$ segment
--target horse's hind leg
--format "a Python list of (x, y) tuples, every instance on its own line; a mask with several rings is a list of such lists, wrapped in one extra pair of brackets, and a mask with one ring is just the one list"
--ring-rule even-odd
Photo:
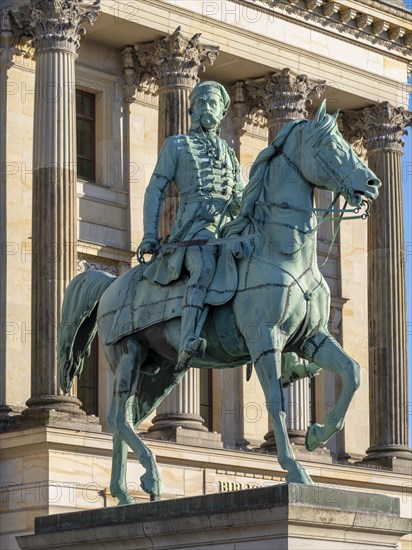
[[(303, 466), (296, 461), (293, 451), (288, 438), (286, 423), (286, 415), (284, 410), (282, 386), (281, 383), (281, 352), (271, 341), (266, 349), (254, 350), (250, 349), (251, 355), (255, 365), (256, 372), (265, 395), (267, 409), (273, 422), (274, 432), (276, 441), (278, 461), (281, 467), (287, 471), (286, 481), (311, 485), (313, 482)], [(268, 341), (273, 339), (269, 336)]]
[(135, 395), (140, 373), (140, 368), (145, 358), (143, 349), (133, 338), (129, 338), (120, 344), (123, 352), (118, 363), (114, 384), (113, 400), (109, 417), (109, 422), (114, 431), (113, 440), (114, 451), (111, 484), (111, 494), (118, 498), (120, 504), (126, 504), (134, 501), (133, 497), (128, 493), (125, 483), (125, 472), (127, 456), (127, 445), (129, 445), (146, 471), (141, 478), (143, 489), (153, 498), (159, 497), (161, 493), (161, 480), (154, 455), (134, 431), (135, 417)]
[(325, 424), (320, 424), (316, 423), (309, 427), (306, 437), (306, 446), (308, 450), (312, 451), (328, 440), (331, 436), (342, 428), (344, 423), (344, 418), (354, 394), (360, 384), (361, 371), (359, 365), (347, 354), (330, 334), (325, 329), (316, 335), (308, 339), (302, 347), (302, 350), (308, 360), (313, 362), (324, 369), (332, 372), (340, 376), (343, 382), (341, 393), (334, 409), (325, 419)]

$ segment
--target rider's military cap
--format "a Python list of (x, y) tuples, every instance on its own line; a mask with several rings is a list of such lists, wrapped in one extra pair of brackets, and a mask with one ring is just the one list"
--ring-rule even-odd
[(189, 99), (191, 103), (200, 96), (206, 96), (210, 94), (215, 94), (219, 96), (222, 101), (224, 110), (223, 115), (225, 115), (229, 107), (230, 103), (230, 99), (228, 94), (224, 86), (219, 83), (212, 81), (205, 81), (197, 84), (190, 94)]

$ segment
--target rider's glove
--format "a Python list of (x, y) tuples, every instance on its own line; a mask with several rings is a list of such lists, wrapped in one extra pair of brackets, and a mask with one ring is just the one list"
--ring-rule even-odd
[(154, 254), (156, 251), (159, 245), (159, 240), (155, 238), (151, 237), (145, 237), (142, 241), (138, 247), (137, 251), (137, 255), (138, 259), (142, 259), (145, 254)]

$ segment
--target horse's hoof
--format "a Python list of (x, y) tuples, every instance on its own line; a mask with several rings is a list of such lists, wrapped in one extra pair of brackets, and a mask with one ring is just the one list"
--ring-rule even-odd
[(305, 446), (308, 451), (313, 451), (320, 446), (323, 442), (323, 436), (324, 426), (316, 423), (310, 426), (307, 431), (305, 438)]
[(305, 469), (301, 465), (297, 465), (297, 467), (287, 473), (285, 480), (289, 483), (296, 483), (308, 485), (314, 485), (313, 481)]
[(310, 426), (309, 425), (305, 438), (305, 447), (308, 451), (312, 451), (316, 449), (316, 447), (313, 436), (313, 429), (312, 431), (313, 426), (314, 425)]
[(136, 499), (133, 498), (131, 494), (128, 493), (117, 498), (119, 499), (118, 505), (126, 505), (135, 504), (137, 503)]
[(140, 477), (141, 485), (142, 489), (148, 494), (155, 499), (160, 499), (161, 493), (162, 493), (161, 486), (161, 481), (159, 477), (154, 475), (151, 471), (147, 471)]

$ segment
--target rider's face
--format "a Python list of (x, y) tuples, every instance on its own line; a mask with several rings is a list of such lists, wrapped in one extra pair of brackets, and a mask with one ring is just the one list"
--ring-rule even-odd
[(202, 127), (206, 130), (210, 130), (214, 129), (219, 125), (223, 115), (223, 104), (219, 96), (212, 94), (199, 97), (197, 97), (191, 107), (191, 115), (194, 120), (199, 120)]

